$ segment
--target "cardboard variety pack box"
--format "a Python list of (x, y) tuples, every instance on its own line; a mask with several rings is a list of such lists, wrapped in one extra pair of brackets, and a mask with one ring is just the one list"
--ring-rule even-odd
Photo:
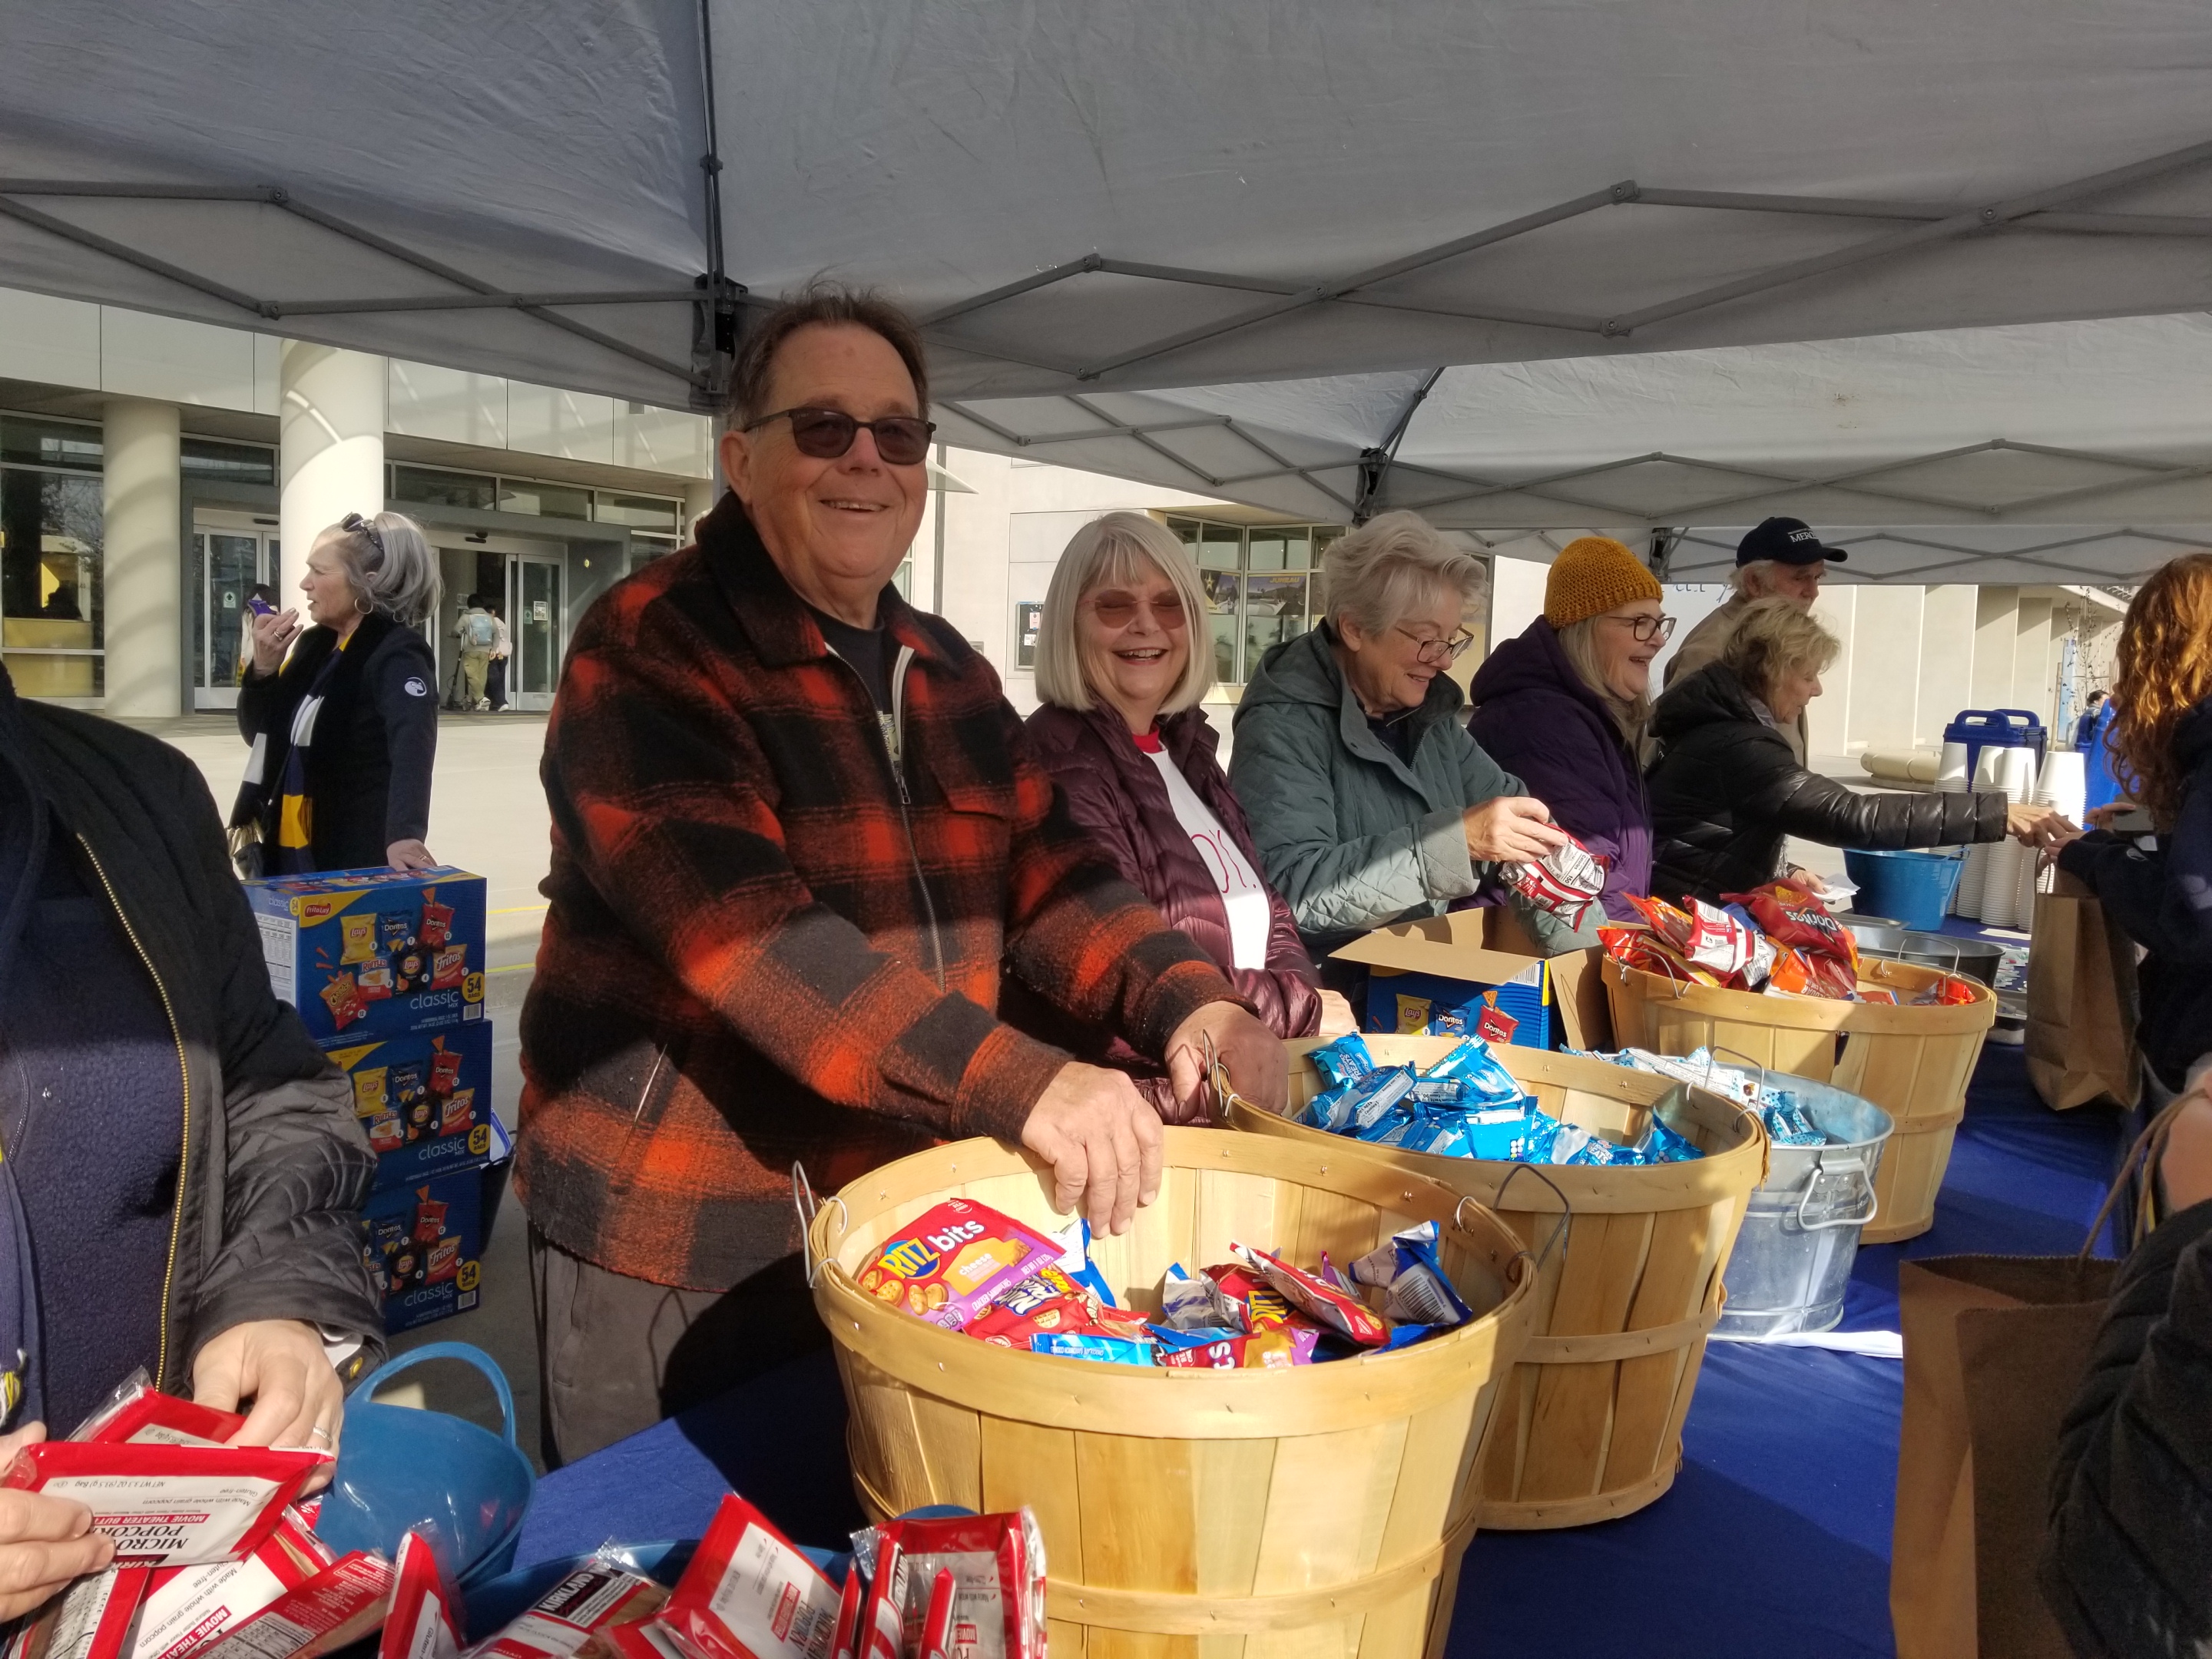
[(276, 997), (295, 1007), (312, 1036), (322, 1046), (459, 1027), (483, 1018), (486, 884), (482, 877), (444, 866), (426, 872), (398, 872), (381, 867), (244, 883), (261, 933), (264, 953)]
[(373, 1194), (360, 1218), (364, 1258), (382, 1300), (387, 1333), (395, 1334), (475, 1308), (481, 1296), (481, 1259), (504, 1190), (512, 1151), (505, 1132), (494, 1119), (488, 1123), (489, 1157), (420, 1181), (380, 1188)]
[(324, 1042), (325, 1053), (349, 1077), (356, 1115), (378, 1158), (377, 1188), (416, 1182), (465, 1165), (481, 1164), (492, 1151), (492, 1027), (481, 1020), (446, 1030)]
[(1371, 973), (1361, 1023), (1370, 1031), (1477, 1036), (1534, 1048), (1608, 1048), (1613, 1045), (1610, 1013), (1595, 947), (1546, 958), (1537, 955), (1510, 910), (1494, 908), (1462, 910), (1378, 929), (1332, 953), (1335, 959), (1365, 963)]

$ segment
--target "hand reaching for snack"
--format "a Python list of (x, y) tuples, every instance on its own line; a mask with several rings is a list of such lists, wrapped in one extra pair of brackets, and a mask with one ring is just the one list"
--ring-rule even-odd
[(2057, 847), (2079, 837), (2084, 832), (2053, 806), (2014, 802), (2007, 807), (2006, 834), (2031, 848)]
[(1023, 1126), (1022, 1144), (1051, 1164), (1054, 1179), (1054, 1207), (1064, 1213), (1079, 1207), (1096, 1234), (1126, 1232), (1136, 1209), (1158, 1197), (1163, 1163), (1163, 1128), (1157, 1113), (1123, 1073), (1071, 1061), (1056, 1073)]
[(1315, 1035), (1322, 1040), (1330, 1040), (1358, 1031), (1359, 1028), (1358, 1018), (1347, 1000), (1338, 992), (1324, 989), (1319, 993), (1322, 1007), (1321, 1023)]
[[(246, 1422), (230, 1444), (297, 1448), (337, 1453), (343, 1425), (343, 1389), (316, 1328), (299, 1321), (268, 1320), (243, 1322), (223, 1330), (202, 1346), (193, 1363), (194, 1401), (222, 1411), (240, 1410), (242, 1401), (252, 1401)], [(326, 1482), (327, 1474), (317, 1478), (311, 1490)]]
[(1553, 823), (1550, 811), (1542, 801), (1532, 797), (1501, 796), (1464, 810), (1462, 819), (1470, 859), (1476, 862), (1541, 862), (1553, 849), (1566, 845), (1570, 837)]
[(1187, 1018), (1169, 1041), (1166, 1054), (1170, 1091), (1183, 1109), (1184, 1121), (1203, 1124), (1211, 1121), (1219, 1104), (1210, 1101), (1210, 1084), (1206, 1074), (1205, 1044), (1208, 1036), (1227, 1073), (1230, 1087), (1239, 1096), (1264, 1110), (1280, 1114), (1288, 1101), (1288, 1055), (1281, 1042), (1268, 1027), (1238, 1004), (1225, 1001), (1206, 1004)]
[[(77, 1577), (103, 1570), (112, 1558), (114, 1541), (106, 1534), (91, 1530), (92, 1514), (85, 1505), (66, 1498), (21, 1491), (0, 1490), (0, 1626), (34, 1610)], [(46, 1438), (43, 1425), (33, 1423), (0, 1438), (0, 1472), (14, 1462), (18, 1449)]]

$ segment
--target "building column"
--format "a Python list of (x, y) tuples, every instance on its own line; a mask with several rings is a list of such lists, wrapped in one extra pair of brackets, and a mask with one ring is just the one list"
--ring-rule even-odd
[(103, 547), (105, 711), (113, 716), (149, 719), (173, 718), (183, 711), (185, 617), (179, 410), (172, 404), (116, 398), (105, 404), (103, 423)]
[(283, 342), (280, 362), (280, 608), (301, 605), (298, 589), (313, 544), (321, 532), (354, 512), (370, 517), (383, 509), (386, 501), (384, 440), (388, 417), (389, 380), (386, 358), (290, 339)]

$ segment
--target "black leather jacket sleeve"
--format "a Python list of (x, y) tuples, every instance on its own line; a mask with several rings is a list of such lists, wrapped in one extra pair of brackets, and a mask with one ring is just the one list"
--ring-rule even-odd
[(2198, 1655), (2212, 1649), (2212, 1200), (2170, 1218), (2140, 1245), (2121, 1272), (2084, 1381), (2062, 1428), (2053, 1466), (2051, 1527), (2039, 1577), (2043, 1592), (2077, 1655), (2126, 1659)]
[(1785, 835), (1832, 846), (1881, 850), (1995, 842), (2004, 838), (2007, 800), (2002, 793), (1859, 793), (1796, 763), (1781, 744), (1765, 743), (1742, 745), (1744, 815), (1769, 822)]

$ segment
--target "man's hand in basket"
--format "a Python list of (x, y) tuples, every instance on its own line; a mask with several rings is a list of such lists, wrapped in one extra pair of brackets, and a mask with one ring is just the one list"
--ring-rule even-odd
[(1205, 1005), (1188, 1018), (1170, 1039), (1166, 1057), (1171, 1092), (1182, 1109), (1184, 1121), (1201, 1123), (1212, 1120), (1224, 1103), (1209, 1102), (1206, 1038), (1225, 1068), (1231, 1090), (1254, 1106), (1279, 1115), (1288, 1101), (1288, 1054), (1282, 1042), (1267, 1025), (1238, 1004), (1223, 1001)]
[(1158, 1197), (1163, 1165), (1163, 1128), (1158, 1115), (1124, 1073), (1072, 1061), (1061, 1068), (1031, 1110), (1022, 1133), (1022, 1145), (1051, 1164), (1054, 1180), (1054, 1206), (1063, 1213), (1079, 1207), (1095, 1234), (1126, 1233), (1137, 1207)]

